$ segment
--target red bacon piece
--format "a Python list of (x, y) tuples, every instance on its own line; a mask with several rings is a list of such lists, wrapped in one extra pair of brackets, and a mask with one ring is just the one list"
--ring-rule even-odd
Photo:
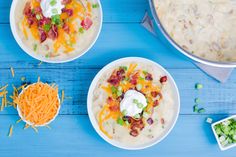
[(92, 26), (93, 22), (90, 18), (86, 17), (85, 19), (81, 21), (81, 26), (86, 30), (87, 30)]

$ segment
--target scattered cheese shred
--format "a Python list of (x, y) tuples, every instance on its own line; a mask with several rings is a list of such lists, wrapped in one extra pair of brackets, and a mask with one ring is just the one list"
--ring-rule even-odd
[(13, 132), (13, 125), (11, 125), (9, 130), (8, 137), (11, 137)]
[(41, 82), (36, 83), (28, 86), (19, 97), (15, 98), (14, 101), (18, 106), (20, 110), (21, 114), (25, 120), (31, 122), (34, 126), (37, 125), (43, 125), (45, 124), (54, 118), (58, 111), (59, 105), (60, 105), (58, 97), (58, 88)]
[(65, 93), (63, 89), (62, 92), (61, 99), (61, 103), (63, 103), (65, 97)]
[(11, 73), (13, 78), (14, 78), (15, 74), (13, 67), (10, 67)]

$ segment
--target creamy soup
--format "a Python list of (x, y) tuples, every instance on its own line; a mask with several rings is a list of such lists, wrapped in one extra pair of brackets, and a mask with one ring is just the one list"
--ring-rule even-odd
[(100, 129), (104, 135), (111, 139), (123, 144), (125, 146), (140, 146), (154, 141), (165, 133), (171, 126), (176, 115), (176, 104), (173, 100), (173, 94), (172, 87), (165, 73), (155, 66), (149, 63), (145, 64), (134, 62), (125, 63), (116, 65), (116, 66), (103, 74), (97, 84), (93, 93), (93, 99), (92, 110), (95, 116)]
[(157, 14), (164, 28), (167, 32), (177, 44), (187, 51), (201, 58), (207, 59), (207, 60), (224, 62), (231, 61), (236, 61), (236, 6), (236, 1), (232, 0), (154, 0), (154, 2)]
[(99, 5), (96, 0), (18, 0), (17, 5), (15, 12), (15, 22), (17, 26), (17, 32), (25, 45), (29, 48), (36, 54), (44, 58), (44, 57), (53, 60), (59, 60), (68, 58), (72, 56), (76, 56), (81, 53), (88, 48), (96, 37), (98, 33), (100, 25), (100, 18), (101, 18)]

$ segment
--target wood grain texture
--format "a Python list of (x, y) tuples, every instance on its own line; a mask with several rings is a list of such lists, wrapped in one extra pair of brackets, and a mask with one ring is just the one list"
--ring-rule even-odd
[[(215, 81), (207, 76), (198, 69), (168, 69), (176, 81), (177, 85), (178, 85), (181, 97), (181, 114), (194, 114), (193, 111), (194, 99), (199, 97), (201, 102), (199, 107), (203, 107), (207, 110), (205, 114), (236, 114), (236, 97), (235, 93), (236, 83), (234, 78), (236, 77), (236, 72), (233, 73), (229, 81), (225, 84), (221, 84)], [(74, 69), (69, 68), (67, 69), (55, 69), (45, 68), (46, 65), (42, 65), (38, 68), (15, 69), (15, 78), (12, 78), (11, 74), (10, 69), (4, 69), (0, 70), (0, 76), (5, 76), (0, 78), (0, 85), (5, 83), (14, 84), (19, 86), (21, 83), (20, 78), (23, 76), (27, 78), (27, 82), (33, 82), (37, 81), (37, 77), (40, 76), (42, 81), (46, 82), (50, 82), (55, 81), (59, 86), (61, 90), (64, 89), (67, 96), (70, 96), (74, 99), (67, 99), (62, 106), (60, 114), (87, 114), (86, 105), (86, 101), (88, 89), (90, 84), (92, 80), (96, 74), (100, 69), (80, 69), (75, 67)], [(204, 85), (204, 88), (200, 90), (195, 90), (195, 84), (199, 82)], [(0, 112), (0, 114), (15, 114), (16, 111), (8, 110), (5, 112)]]
[[(236, 152), (235, 149), (223, 152), (220, 151), (210, 129), (210, 125), (204, 121), (207, 116), (197, 116), (193, 115), (191, 116), (181, 115), (176, 125), (168, 137), (159, 144), (145, 150), (137, 151), (128, 151), (119, 149), (112, 146), (107, 143), (96, 134), (89, 121), (88, 116), (77, 115), (65, 116), (60, 116), (50, 125), (52, 129), (43, 128), (39, 129), (39, 133), (37, 135), (32, 129), (22, 130), (23, 124), (15, 125), (12, 138), (6, 136), (9, 125), (16, 120), (16, 116), (2, 116), (0, 118), (0, 136), (1, 146), (0, 148), (1, 156), (6, 157), (22, 157), (20, 156), (29, 157), (53, 157), (51, 156), (61, 157), (88, 156), (107, 157), (114, 156), (112, 157), (129, 156), (141, 157), (146, 156), (154, 157), (158, 156), (163, 157), (181, 157), (186, 156), (197, 157), (201, 156), (202, 157), (234, 157)], [(225, 117), (227, 115), (221, 115), (219, 116), (213, 116), (214, 120)]]

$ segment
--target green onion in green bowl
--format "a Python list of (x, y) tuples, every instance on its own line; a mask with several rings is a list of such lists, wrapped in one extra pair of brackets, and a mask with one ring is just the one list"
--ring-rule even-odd
[(236, 115), (229, 117), (219, 121), (212, 124), (212, 128), (215, 136), (217, 140), (219, 146), (221, 150), (226, 150), (235, 146), (236, 146)]

